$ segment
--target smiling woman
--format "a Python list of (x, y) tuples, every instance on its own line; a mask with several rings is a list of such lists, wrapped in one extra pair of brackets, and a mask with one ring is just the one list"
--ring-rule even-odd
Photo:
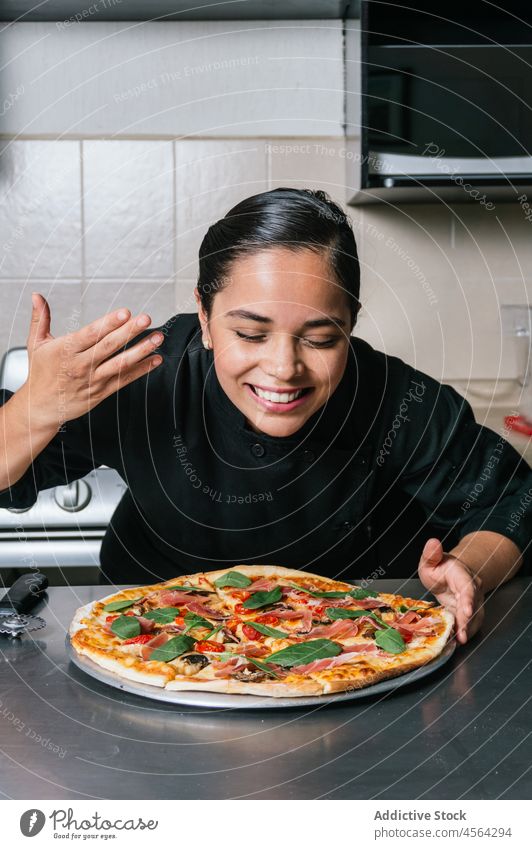
[[(483, 593), (511, 577), (520, 566), (532, 536), (531, 511), (518, 509), (532, 486), (532, 471), (509, 444), (476, 423), (470, 406), (455, 390), (351, 335), (359, 308), (360, 273), (354, 236), (347, 218), (324, 192), (281, 188), (245, 199), (209, 228), (200, 249), (200, 271), (196, 294), (198, 314), (178, 314), (152, 333), (149, 316), (117, 311), (66, 337), (52, 337), (48, 304), (36, 294), (28, 345), (30, 364), (28, 381), (17, 393), (3, 392), (0, 416), (0, 507), (29, 507), (42, 489), (74, 480), (102, 463), (117, 469), (129, 486), (110, 523), (101, 550), (102, 581), (144, 585), (186, 574), (243, 564), (274, 564), (339, 578), (378, 575), (407, 577), (419, 563), (419, 577), (456, 616), (459, 640), (464, 641), (481, 626)], [(407, 570), (379, 560), (376, 530), (401, 522), (401, 513), (383, 515), (386, 495), (395, 488), (421, 508), (420, 530), (426, 535)]]
[(196, 296), (205, 344), (214, 347), (216, 354), (214, 366), (221, 386), (231, 401), (241, 410), (252, 430), (274, 436), (289, 436), (298, 431), (311, 415), (321, 408), (336, 389), (345, 371), (350, 335), (358, 314), (360, 273), (355, 240), (347, 219), (323, 192), (309, 192), (282, 188), (246, 199), (231, 210), (228, 215), (210, 227), (200, 248), (200, 271)]

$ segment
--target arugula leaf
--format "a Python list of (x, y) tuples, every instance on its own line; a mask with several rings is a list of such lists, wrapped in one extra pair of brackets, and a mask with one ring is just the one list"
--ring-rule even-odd
[(206, 640), (208, 640), (221, 631), (223, 627), (223, 625), (219, 625), (221, 626), (216, 627), (203, 638)]
[(375, 635), (375, 641), (377, 645), (385, 651), (394, 654), (398, 654), (404, 652), (406, 649), (406, 645), (403, 638), (399, 632), (390, 627), (383, 630), (377, 631)]
[(199, 615), (189, 611), (186, 612), (184, 619), (187, 624), (186, 630), (182, 633), (186, 634), (194, 628), (201, 627), (211, 629), (212, 623), (207, 620)]
[(247, 576), (237, 571), (230, 571), (214, 581), (214, 585), (219, 588), (230, 587), (245, 588), (253, 583)]
[(368, 597), (377, 597), (378, 593), (360, 588), (355, 588), (349, 591), (316, 591), (291, 583), (290, 586), (298, 590), (306, 593), (316, 598), (342, 598), (350, 596), (355, 599), (359, 600)]
[(337, 608), (326, 608), (325, 614), (332, 620), (341, 619), (355, 619), (363, 616), (367, 616), (373, 619), (381, 625), (387, 628), (391, 627), (372, 611), (361, 609), (352, 610)]
[(347, 619), (355, 619), (369, 614), (370, 612), (362, 609), (352, 610), (340, 608), (330, 608), (326, 608), (325, 612), (326, 616), (332, 620)]
[(277, 602), (281, 600), (282, 596), (281, 588), (278, 586), (270, 591), (259, 591), (254, 593), (243, 603), (243, 607), (247, 609), (257, 609)]
[(279, 630), (265, 624), (253, 621), (245, 622), (259, 632), (267, 636), (286, 639), (290, 635), (285, 632)]
[(399, 609), (400, 612), (404, 613), (412, 611), (424, 611), (428, 609), (424, 607), (409, 607), (405, 605), (400, 605), (398, 609)]
[(282, 676), (280, 676), (268, 667), (268, 664), (262, 662), (255, 658), (250, 657), (246, 657), (246, 661), (247, 660), (252, 663), (256, 666), (261, 670), (274, 677), (278, 679)]
[(193, 647), (195, 641), (192, 637), (188, 637), (183, 635), (179, 635), (169, 640), (164, 644), (154, 649), (150, 655), (149, 660), (158, 660), (167, 662), (176, 658)]
[(342, 652), (342, 647), (337, 643), (327, 639), (317, 639), (296, 644), (280, 650), (274, 653), (267, 658), (267, 662), (274, 662), (284, 667), (288, 667), (306, 664), (315, 660), (337, 656)]
[(276, 678), (280, 678), (281, 677), (272, 670), (268, 668), (267, 664), (263, 663), (263, 662), (256, 659), (237, 652), (233, 652), (225, 651), (218, 656), (221, 661), (227, 661), (234, 657), (240, 657), (252, 663), (256, 666), (263, 671)]
[(111, 623), (111, 631), (117, 636), (122, 639), (128, 639), (132, 637), (138, 636), (141, 632), (140, 622), (136, 617), (121, 615)]
[(181, 611), (175, 607), (170, 606), (155, 609), (147, 612), (143, 615), (145, 618), (153, 620), (160, 624), (168, 624), (174, 621), (176, 617), (181, 615)]
[(349, 592), (350, 596), (357, 600), (361, 600), (369, 597), (374, 598), (378, 596), (377, 592), (372, 591), (361, 588), (356, 588)]
[(141, 597), (129, 600), (121, 600), (109, 603), (103, 607), (104, 611), (112, 612), (124, 609), (133, 605), (139, 601)]

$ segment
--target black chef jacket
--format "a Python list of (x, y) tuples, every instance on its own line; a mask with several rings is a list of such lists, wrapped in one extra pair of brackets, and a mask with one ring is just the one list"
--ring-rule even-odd
[[(493, 431), (476, 424), (470, 405), (454, 390), (395, 358), (377, 351), (361, 339), (351, 338), (346, 370), (335, 392), (298, 432), (286, 438), (254, 433), (220, 386), (214, 367), (212, 350), (204, 349), (197, 314), (174, 315), (161, 329), (165, 337), (160, 349), (164, 362), (150, 374), (120, 390), (84, 416), (66, 423), (17, 483), (0, 494), (0, 507), (26, 507), (34, 504), (39, 490), (76, 480), (102, 463), (118, 470), (128, 487), (114, 514), (102, 544), (101, 567), (108, 579), (118, 583), (148, 583), (186, 573), (241, 564), (275, 564), (341, 577), (367, 577), (377, 565), (379, 576), (391, 574), (386, 564), (376, 564), (374, 531), (388, 492), (394, 487), (421, 506), (426, 518), (449, 544), (472, 530), (492, 530), (511, 538), (523, 552), (531, 540), (532, 471), (516, 451)], [(13, 394), (4, 390), (2, 403)]]

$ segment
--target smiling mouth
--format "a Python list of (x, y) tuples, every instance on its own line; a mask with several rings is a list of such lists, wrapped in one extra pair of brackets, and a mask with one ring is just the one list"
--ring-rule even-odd
[(288, 392), (289, 391), (279, 392), (262, 390), (258, 387), (251, 384), (248, 384), (253, 392), (259, 397), (270, 402), (281, 403), (289, 403), (312, 391), (313, 387), (306, 387)]

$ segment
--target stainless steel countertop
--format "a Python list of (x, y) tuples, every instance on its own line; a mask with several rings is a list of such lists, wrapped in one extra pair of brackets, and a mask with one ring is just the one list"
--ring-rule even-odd
[[(424, 680), (386, 695), (317, 708), (241, 712), (176, 707), (118, 691), (88, 677), (65, 658), (65, 631), (77, 606), (109, 593), (105, 586), (50, 588), (48, 601), (35, 611), (47, 620), (47, 628), (14, 642), (0, 637), (0, 797), (26, 799), (140, 798), (167, 799), (201, 798), (310, 799), (316, 798), (379, 799), (527, 799), (532, 791), (530, 742), (524, 742), (531, 726), (526, 704), (530, 691), (532, 595), (529, 578), (515, 578), (488, 600), (484, 629), (465, 647), (459, 647), (447, 665)], [(415, 596), (421, 594), (419, 582), (376, 581), (375, 588)]]

